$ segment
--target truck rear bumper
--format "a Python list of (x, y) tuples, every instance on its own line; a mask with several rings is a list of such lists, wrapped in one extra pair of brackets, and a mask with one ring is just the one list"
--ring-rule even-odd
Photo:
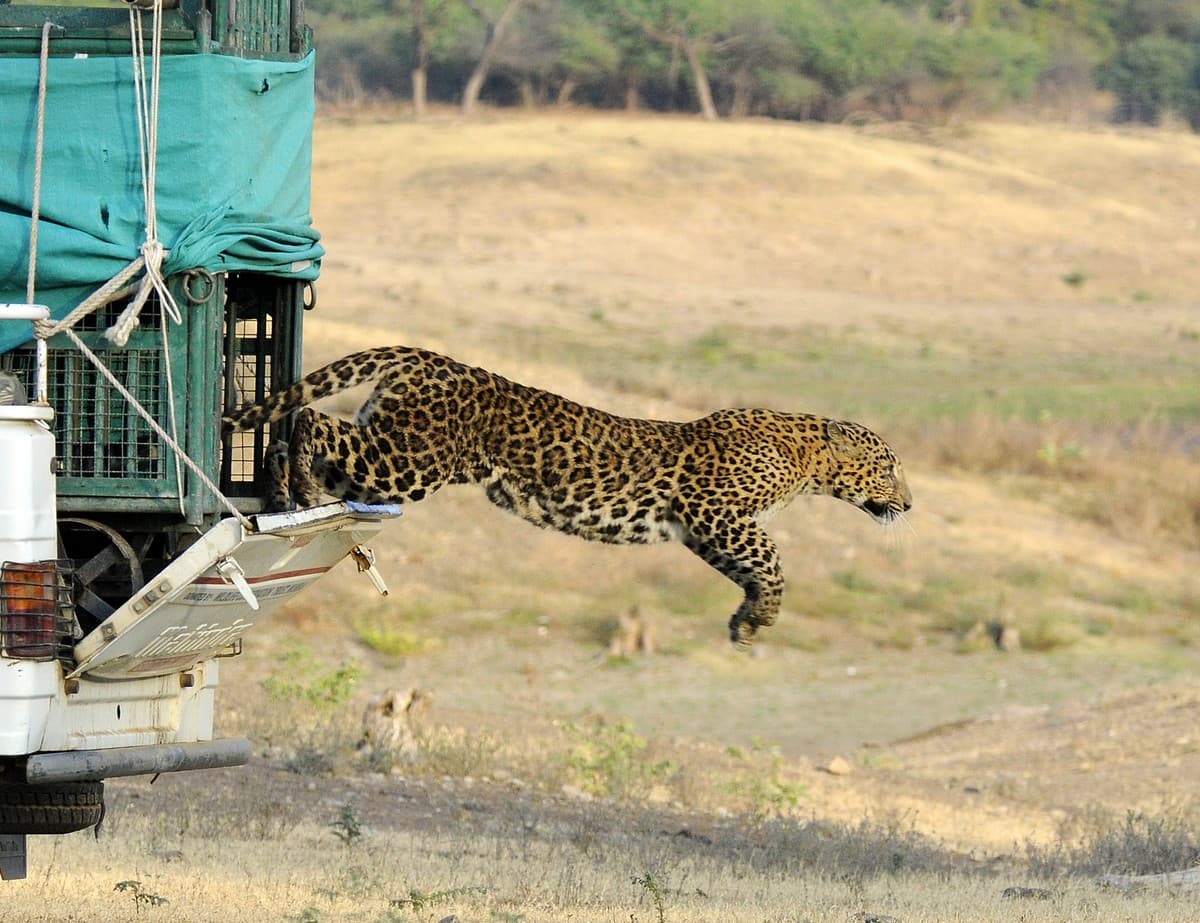
[(252, 750), (250, 741), (244, 738), (230, 738), (203, 742), (41, 753), (30, 755), (26, 763), (26, 782), (33, 783), (75, 782), (126, 776), (186, 770), (218, 768), (242, 765), (249, 761)]

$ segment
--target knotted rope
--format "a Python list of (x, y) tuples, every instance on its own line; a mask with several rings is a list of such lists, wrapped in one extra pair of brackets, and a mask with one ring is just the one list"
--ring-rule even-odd
[(182, 323), (182, 315), (161, 274), (161, 267), (167, 253), (158, 237), (156, 201), (159, 89), (162, 26), (161, 22), (162, 0), (154, 0), (150, 58), (152, 79), (147, 74), (144, 33), (141, 8), (131, 4), (129, 9), (132, 58), (141, 173), (145, 206), (145, 240), (141, 246), (144, 274), (133, 298), (114, 323), (105, 333), (105, 338), (118, 347), (125, 346), (132, 331), (139, 324), (139, 315), (151, 293), (157, 294), (161, 308), (174, 323)]

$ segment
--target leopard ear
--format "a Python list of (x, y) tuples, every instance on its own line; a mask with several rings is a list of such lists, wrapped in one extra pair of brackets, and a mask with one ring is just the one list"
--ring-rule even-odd
[(847, 458), (852, 458), (861, 453), (863, 446), (861, 441), (855, 440), (853, 435), (855, 424), (830, 420), (826, 424), (826, 436), (830, 447), (836, 456)]

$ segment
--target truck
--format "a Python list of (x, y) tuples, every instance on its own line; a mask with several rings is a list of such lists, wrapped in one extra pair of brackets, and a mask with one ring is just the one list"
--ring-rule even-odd
[(262, 456), (269, 442), (289, 437), (287, 421), (222, 437), (221, 414), (299, 378), (304, 314), (316, 307), (315, 286), (323, 253), (309, 213), (314, 92), (312, 39), (300, 0), (134, 0), (93, 7), (20, 5), (0, 0), (0, 364), (0, 878), (25, 877), (29, 835), (64, 834), (96, 826), (103, 816), (105, 778), (238, 766), (252, 756), (248, 739), (214, 737), (214, 708), (222, 659), (237, 656), (254, 625), (348, 557), (386, 594), (366, 544), (400, 509), (340, 502), (281, 513), (264, 513)]

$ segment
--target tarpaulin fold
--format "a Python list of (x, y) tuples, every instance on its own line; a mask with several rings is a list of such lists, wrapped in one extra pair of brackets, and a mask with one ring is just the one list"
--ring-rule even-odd
[[(156, 196), (159, 239), (170, 252), (163, 270), (254, 271), (304, 280), (316, 279), (324, 252), (310, 215), (310, 193), (314, 54), (299, 61), (264, 61), (212, 54), (168, 55), (161, 58)], [(49, 60), (35, 298), (60, 318), (137, 256), (145, 237), (145, 211), (131, 58), (82, 56)], [(0, 57), (0, 302), (24, 302), (34, 179), (39, 60), (35, 58)], [(29, 323), (0, 322), (0, 353), (29, 338)]]

